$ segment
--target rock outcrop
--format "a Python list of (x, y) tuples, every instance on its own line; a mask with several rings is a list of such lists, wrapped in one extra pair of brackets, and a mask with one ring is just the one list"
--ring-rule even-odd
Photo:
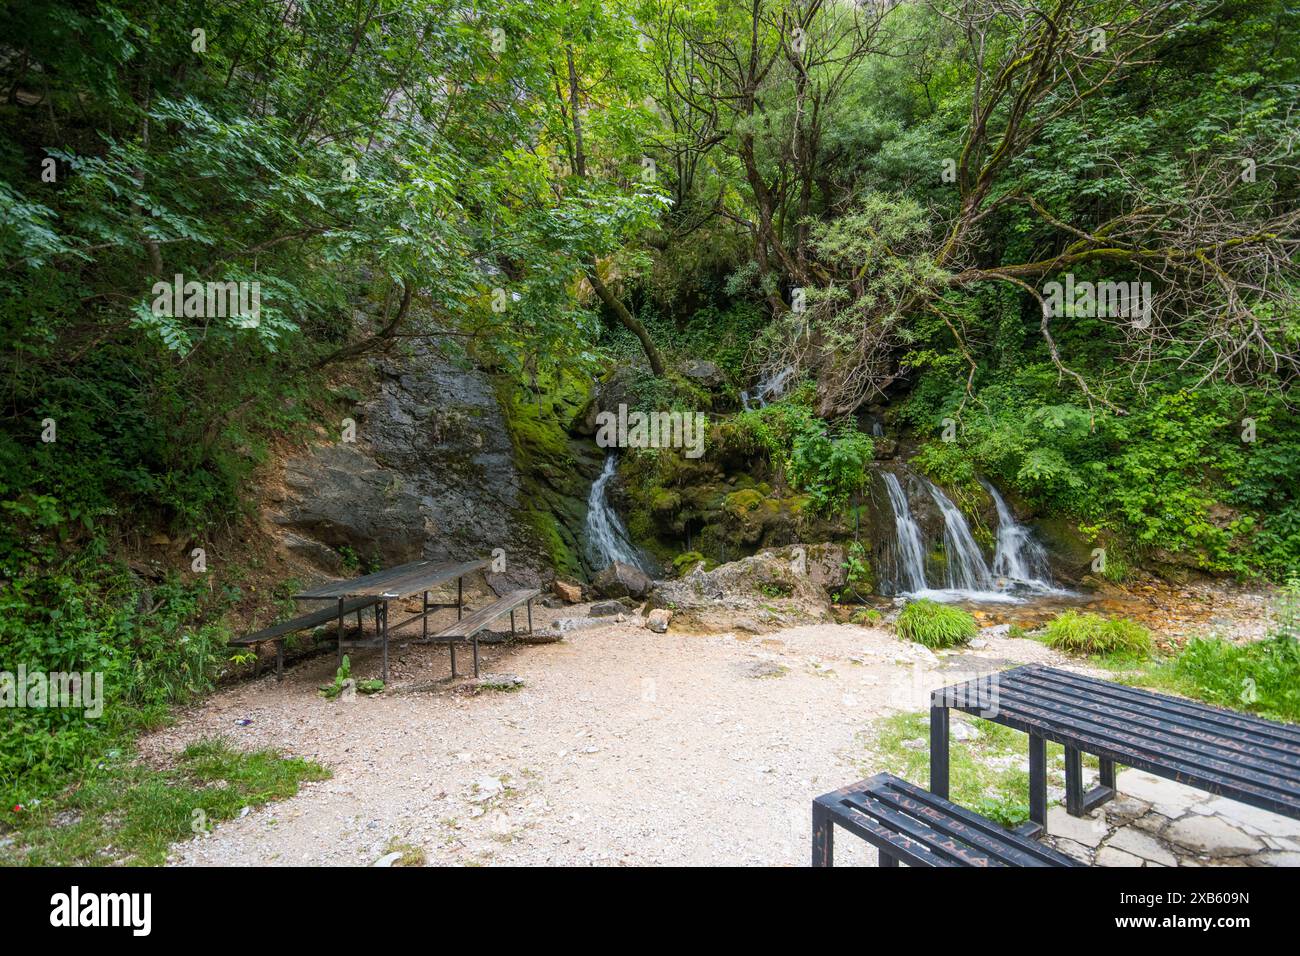
[(826, 594), (808, 575), (797, 570), (792, 561), (767, 551), (705, 571), (702, 566), (676, 580), (657, 582), (648, 599), (647, 610), (662, 608), (672, 610), (674, 626), (685, 630), (712, 631), (744, 630), (761, 633), (795, 625), (828, 621), (832, 618)]
[(285, 465), (285, 493), (271, 520), (285, 529), (285, 546), (326, 574), (340, 575), (344, 556), (356, 567), (387, 566), (421, 558), (444, 560), (486, 557), (499, 547), (507, 555), (504, 573), (488, 575), (493, 588), (535, 586), (553, 576), (551, 556), (529, 517), (525, 477), (516, 461), (508, 424), (489, 374), (453, 361), (431, 347), (415, 346), (407, 357), (375, 359), (376, 388), (349, 415), (355, 422), (355, 441), (323, 444)]

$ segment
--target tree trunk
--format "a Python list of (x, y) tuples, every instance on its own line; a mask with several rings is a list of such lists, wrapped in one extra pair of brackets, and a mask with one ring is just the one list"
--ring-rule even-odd
[[(613, 313), (620, 323), (638, 338), (654, 374), (661, 378), (665, 373), (665, 366), (662, 355), (645, 327), (627, 308), (599, 277), (597, 263), (593, 257), (588, 266), (587, 277), (590, 284), (604, 304)], [(580, 115), (579, 86), (572, 46), (566, 46), (570, 101), (570, 110), (574, 142), (574, 170), (579, 177), (586, 177), (585, 151)]]

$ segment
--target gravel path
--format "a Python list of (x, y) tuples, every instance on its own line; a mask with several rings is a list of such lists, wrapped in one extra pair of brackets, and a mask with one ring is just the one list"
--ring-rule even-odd
[[(371, 864), (399, 845), (422, 848), (428, 864), (807, 864), (810, 798), (875, 770), (862, 733), (881, 715), (927, 707), (929, 689), (1017, 662), (1066, 662), (1037, 642), (994, 637), (982, 648), (941, 659), (882, 630), (835, 624), (795, 628), (766, 636), (653, 634), (633, 620), (570, 633), (561, 644), (485, 648), (484, 673), (517, 674), (525, 685), (512, 693), (438, 682), (432, 690), (400, 692), (449, 675), (445, 648), (411, 647), (394, 652), (390, 688), (378, 697), (328, 702), (314, 691), (333, 676), (332, 653), (292, 667), (281, 685), (270, 676), (219, 693), (166, 729), (142, 741), (146, 758), (163, 759), (202, 735), (223, 734), (243, 748), (271, 747), (318, 760), (333, 770), (333, 779), (304, 786), (296, 798), (262, 807), (174, 850), (173, 863), (193, 865)], [(378, 654), (366, 651), (354, 663), (354, 677), (378, 676)], [(836, 854), (846, 864), (867, 852), (844, 839)]]

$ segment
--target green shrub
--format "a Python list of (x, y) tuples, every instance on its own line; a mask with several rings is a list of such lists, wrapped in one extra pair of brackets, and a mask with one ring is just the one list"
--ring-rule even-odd
[(6, 806), (29, 802), (63, 785), (66, 776), (98, 762), (106, 751), (121, 747), (131, 733), (158, 724), (171, 705), (187, 702), (212, 689), (215, 674), (226, 656), (227, 631), (216, 622), (227, 595), (211, 595), (201, 583), (186, 583), (174, 578), (142, 590), (139, 582), (117, 565), (97, 564), (91, 558), (44, 572), (27, 568), (0, 586), (0, 671), (87, 673), (102, 675), (102, 715), (90, 718), (84, 709), (61, 707), (14, 707), (0, 721), (0, 796)]
[(1174, 688), (1211, 703), (1238, 709), (1246, 709), (1293, 721), (1300, 721), (1300, 642), (1284, 633), (1278, 633), (1264, 640), (1245, 644), (1237, 644), (1217, 638), (1193, 638), (1170, 665)]
[(931, 648), (941, 648), (967, 644), (978, 633), (978, 626), (974, 618), (964, 610), (927, 599), (919, 599), (908, 603), (899, 615), (896, 626), (899, 636)]
[(1148, 657), (1153, 648), (1150, 632), (1147, 628), (1127, 618), (1107, 618), (1099, 614), (1071, 609), (1064, 612), (1047, 625), (1046, 640), (1051, 647), (1076, 655), (1111, 655), (1125, 657)]

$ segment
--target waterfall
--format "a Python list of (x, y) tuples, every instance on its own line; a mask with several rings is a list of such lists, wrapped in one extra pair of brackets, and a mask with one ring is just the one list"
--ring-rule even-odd
[(595, 569), (602, 569), (617, 561), (645, 570), (645, 561), (631, 543), (626, 529), (618, 515), (607, 500), (606, 487), (616, 473), (617, 456), (611, 453), (606, 457), (603, 471), (592, 486), (589, 494), (586, 524), (586, 549), (588, 560)]
[(992, 575), (962, 513), (938, 486), (927, 480), (922, 479), (941, 512), (944, 520), (944, 534), (946, 557), (946, 588), (953, 590), (983, 592), (992, 590)]
[(993, 568), (994, 575), (1016, 585), (1022, 585), (1037, 591), (1056, 591), (1050, 573), (1046, 550), (1033, 536), (1028, 528), (1018, 523), (1003, 498), (991, 483), (981, 480), (981, 484), (990, 494), (997, 510), (999, 522)]
[(925, 546), (921, 527), (913, 515), (903, 484), (895, 474), (882, 471), (881, 476), (886, 489), (895, 524), (897, 574), (893, 584), (895, 592), (943, 601), (1016, 602), (1021, 600), (1013, 591), (1023, 586), (1039, 591), (1054, 590), (1045, 575), (1045, 554), (1025, 529), (1015, 523), (1003, 501), (999, 507), (999, 546), (994, 558), (994, 569), (1021, 567), (1028, 569), (1023, 576), (992, 569), (976, 541), (965, 517), (949, 497), (934, 483), (918, 475), (910, 476), (937, 505), (943, 524), (942, 533), (946, 560), (943, 587), (931, 587), (925, 573)]
[(897, 586), (906, 591), (924, 591), (927, 587), (924, 570), (924, 552), (921, 541), (920, 529), (911, 513), (907, 498), (896, 475), (890, 472), (883, 472), (882, 476), (893, 512), (897, 546)]
[(772, 400), (780, 397), (785, 391), (796, 370), (793, 365), (786, 365), (781, 367), (767, 370), (752, 389), (741, 391), (741, 399), (744, 409), (748, 411), (755, 407), (764, 407)]

